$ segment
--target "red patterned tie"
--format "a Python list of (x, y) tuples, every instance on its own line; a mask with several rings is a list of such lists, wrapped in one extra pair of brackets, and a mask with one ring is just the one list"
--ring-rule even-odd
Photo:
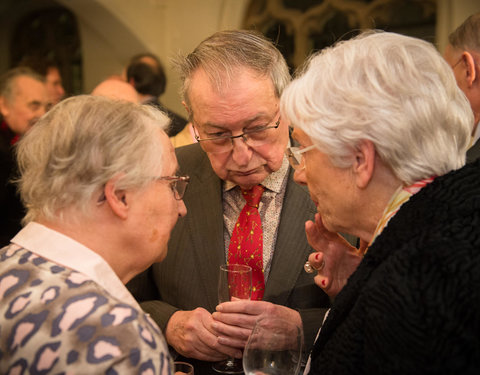
[(265, 187), (257, 185), (249, 190), (242, 190), (242, 194), (246, 201), (246, 203), (240, 214), (233, 230), (229, 247), (228, 264), (244, 264), (252, 267), (252, 300), (262, 300), (265, 286), (263, 271), (263, 233), (261, 219), (258, 210), (258, 205)]

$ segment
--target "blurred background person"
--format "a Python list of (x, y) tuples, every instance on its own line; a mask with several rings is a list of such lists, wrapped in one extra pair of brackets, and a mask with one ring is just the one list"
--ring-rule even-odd
[(171, 120), (171, 124), (166, 133), (170, 136), (174, 136), (182, 130), (187, 125), (187, 119), (165, 107), (158, 99), (165, 91), (167, 81), (163, 66), (156, 55), (149, 53), (142, 53), (132, 57), (129, 64), (126, 69), (126, 79), (137, 91), (139, 95), (139, 99), (142, 104), (152, 105), (167, 113)]
[(24, 209), (14, 185), (10, 182), (16, 175), (17, 171), (13, 148), (18, 139), (26, 133), (46, 111), (49, 101), (47, 92), (43, 77), (28, 68), (23, 67), (10, 70), (0, 77), (0, 111), (1, 115), (0, 124), (0, 205), (1, 209), (0, 222), (0, 246), (7, 244), (10, 240), (21, 228), (21, 219), (24, 214)]
[(20, 172), (19, 189), (27, 210), (24, 220), (26, 225), (12, 240), (11, 244), (0, 251), (0, 280), (2, 325), (0, 373), (61, 373), (172, 374), (171, 360), (166, 343), (158, 327), (141, 309), (124, 285), (135, 275), (166, 256), (170, 233), (178, 218), (187, 214), (182, 198), (188, 179), (176, 176), (177, 164), (173, 148), (163, 130), (170, 122), (165, 115), (150, 107), (93, 96), (78, 96), (63, 101), (51, 109), (18, 144), (18, 161)]
[[(335, 300), (312, 351), (311, 374), (475, 374), (480, 371), (479, 348), (480, 302), (478, 287), (480, 280), (480, 254), (477, 247), (480, 234), (480, 161), (463, 168), (466, 150), (470, 142), (473, 117), (470, 105), (454, 80), (450, 67), (430, 43), (393, 33), (368, 33), (315, 54), (298, 77), (285, 90), (281, 100), (281, 112), (295, 127), (293, 134), (300, 146), (289, 150), (290, 161), (296, 167), (295, 181), (307, 185), (318, 212), (315, 223), (307, 223), (310, 244), (319, 252), (308, 257), (317, 270), (316, 283)], [(318, 235), (328, 233), (332, 238), (340, 231), (356, 235), (369, 245), (355, 263), (351, 254), (338, 252), (326, 243), (314, 242)]]
[(59, 66), (54, 60), (38, 56), (25, 56), (17, 66), (27, 67), (31, 69), (44, 77), (45, 77), (45, 82), (51, 105), (55, 105), (65, 97), (65, 90), (63, 86)]
[(93, 90), (91, 94), (95, 96), (101, 96), (108, 97), (114, 99), (119, 99), (128, 101), (134, 103), (138, 103), (139, 99), (137, 91), (131, 85), (124, 81), (118, 79), (112, 78), (108, 78), (97, 85)]
[(471, 146), (467, 153), (467, 160), (472, 161), (480, 157), (480, 144), (478, 140), (480, 137), (480, 129), (478, 125), (480, 121), (480, 13), (476, 13), (467, 18), (459, 27), (450, 34), (448, 39), (449, 43), (445, 50), (444, 56), (446, 60), (452, 68), (458, 85), (466, 95), (469, 101), (474, 114), (474, 123)]
[(192, 123), (189, 122), (184, 128), (183, 130), (174, 136), (170, 137), (170, 140), (172, 144), (175, 148), (180, 147), (191, 144), (196, 143), (197, 141), (195, 137), (195, 132)]

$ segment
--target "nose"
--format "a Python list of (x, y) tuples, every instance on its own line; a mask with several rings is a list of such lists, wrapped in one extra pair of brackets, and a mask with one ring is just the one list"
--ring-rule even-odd
[(232, 150), (232, 158), (235, 163), (239, 166), (247, 166), (252, 158), (253, 151), (246, 143), (243, 138), (239, 137), (241, 138), (236, 138), (232, 140), (233, 144), (232, 145), (233, 149)]
[(307, 183), (305, 173), (305, 168), (306, 167), (302, 166), (294, 171), (294, 180), (297, 184), (302, 185), (307, 185)]
[(178, 207), (178, 213), (179, 217), (183, 217), (187, 214), (187, 210), (185, 205), (183, 199), (177, 201)]

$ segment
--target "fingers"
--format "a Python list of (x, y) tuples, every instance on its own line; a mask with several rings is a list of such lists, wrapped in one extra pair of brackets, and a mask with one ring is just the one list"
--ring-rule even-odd
[(220, 344), (215, 330), (212, 325), (213, 319), (207, 310), (200, 308), (190, 311), (178, 311), (172, 315), (166, 328), (165, 335), (168, 343), (179, 353), (187, 357), (193, 358), (206, 361), (219, 361), (225, 359), (230, 356), (237, 356), (242, 354), (240, 350)]
[(308, 262), (313, 274), (313, 272), (318, 272), (314, 279), (315, 284), (326, 291), (327, 291), (331, 283), (331, 270), (328, 268), (332, 265), (326, 263), (325, 256), (323, 253), (317, 252), (318, 253), (313, 253), (309, 255)]
[(330, 278), (320, 274), (319, 274), (315, 276), (314, 279), (315, 284), (326, 292), (330, 289), (331, 283)]

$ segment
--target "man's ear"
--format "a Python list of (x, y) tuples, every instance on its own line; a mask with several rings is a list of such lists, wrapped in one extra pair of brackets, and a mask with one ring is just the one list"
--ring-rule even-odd
[(375, 164), (375, 156), (376, 154), (375, 147), (372, 141), (368, 140), (362, 140), (357, 147), (354, 153), (354, 161), (352, 167), (355, 178), (356, 184), (358, 188), (363, 189), (367, 187), (372, 178), (374, 172)]
[(7, 106), (5, 97), (1, 96), (0, 97), (0, 112), (3, 117), (4, 117), (8, 116), (9, 112), (8, 105)]
[(185, 101), (182, 101), (182, 105), (183, 105), (185, 109), (188, 114), (189, 119), (190, 118), (192, 114), (190, 109)]
[(114, 213), (116, 215), (120, 218), (124, 220), (128, 217), (129, 207), (129, 199), (127, 199), (127, 194), (126, 190), (118, 189), (115, 187), (116, 179), (110, 179), (106, 184), (104, 190), (105, 198), (106, 202)]
[(466, 74), (465, 78), (469, 88), (472, 86), (476, 78), (476, 69), (475, 62), (473, 57), (469, 52), (465, 51), (464, 51), (461, 58)]

